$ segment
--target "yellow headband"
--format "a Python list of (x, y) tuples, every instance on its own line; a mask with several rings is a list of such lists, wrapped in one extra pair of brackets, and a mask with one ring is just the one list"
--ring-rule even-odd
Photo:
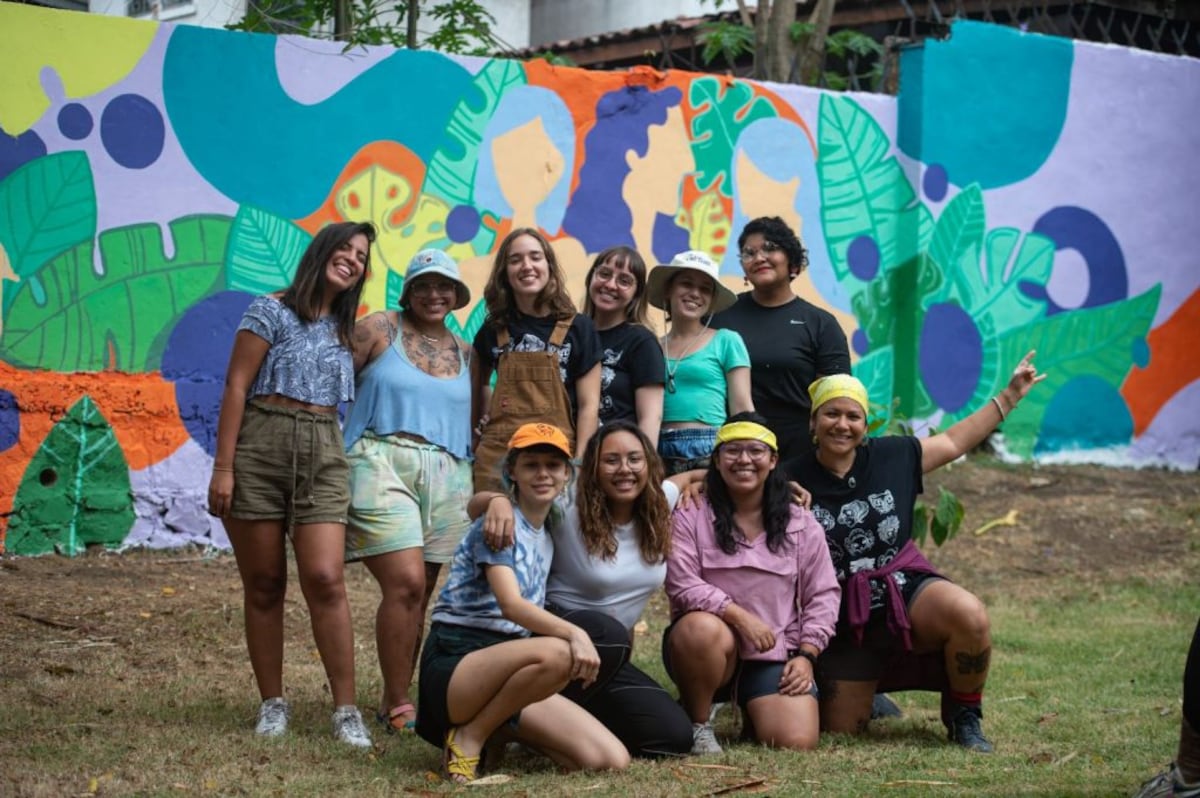
[(739, 440), (753, 440), (765, 443), (774, 451), (778, 451), (776, 435), (768, 429), (760, 424), (747, 421), (740, 421), (726, 424), (719, 428), (716, 438), (717, 445)]
[(848, 374), (835, 374), (823, 377), (813, 382), (808, 389), (811, 401), (811, 410), (814, 414), (821, 406), (831, 400), (838, 398), (848, 398), (858, 403), (865, 414), (868, 410), (868, 395), (866, 389), (860, 380)]

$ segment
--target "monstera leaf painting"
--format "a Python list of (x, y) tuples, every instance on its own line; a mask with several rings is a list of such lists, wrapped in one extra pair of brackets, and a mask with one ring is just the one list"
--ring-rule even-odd
[(14, 365), (68, 372), (113, 369), (129, 372), (158, 371), (166, 337), (183, 311), (219, 287), (223, 278), (223, 262), (230, 225), (229, 217), (201, 215), (177, 220), (170, 225), (176, 255), (169, 260), (165, 254), (160, 228), (152, 223), (108, 230), (98, 238), (105, 273), (95, 274), (91, 241), (78, 245), (59, 256), (37, 273), (45, 292), (41, 297), (27, 284), (22, 285), (12, 303), (0, 341), (0, 355)]
[(243, 205), (234, 219), (225, 260), (228, 289), (254, 294), (265, 294), (284, 289), (290, 284), (297, 265), (312, 237), (305, 231), (289, 220), (262, 209)]
[(117, 546), (123, 541), (134, 520), (128, 465), (111, 427), (89, 396), (83, 396), (53, 427), (27, 467), (14, 499), (6, 540), (6, 551), (20, 555), (38, 555), (56, 552), (71, 556), (91, 545)]
[(749, 84), (739, 81), (726, 81), (713, 77), (693, 79), (689, 89), (688, 100), (696, 112), (692, 122), (692, 148), (697, 170), (696, 181), (698, 188), (703, 192), (717, 186), (724, 196), (731, 196), (732, 190), (729, 174), (735, 144), (741, 131), (757, 120), (778, 116), (770, 100), (757, 95)]
[(85, 153), (72, 151), (43, 156), (14, 170), (0, 185), (0, 259), (6, 259), (12, 272), (18, 277), (30, 279), (34, 296), (43, 297), (35, 274), (47, 261), (81, 242), (91, 241), (96, 229), (96, 201), (91, 169)]

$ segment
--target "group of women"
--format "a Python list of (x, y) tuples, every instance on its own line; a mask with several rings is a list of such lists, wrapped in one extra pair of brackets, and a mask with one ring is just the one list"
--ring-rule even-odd
[[(850, 375), (845, 338), (832, 315), (795, 296), (790, 283), (808, 263), (796, 233), (775, 217), (748, 223), (737, 244), (749, 291), (738, 297), (721, 285), (716, 264), (703, 252), (685, 252), (649, 271), (636, 250), (620, 246), (599, 253), (587, 274), (584, 313), (576, 313), (551, 244), (537, 229), (516, 228), (500, 244), (483, 294), (488, 316), (470, 346), (452, 333), (445, 320), (471, 298), (454, 261), (440, 250), (422, 250), (409, 265), (398, 309), (354, 320), (374, 233), (367, 224), (330, 224), (313, 239), (287, 292), (254, 300), (236, 336), (223, 399), (209, 502), (225, 522), (244, 584), (247, 644), (262, 700), (256, 732), (272, 737), (285, 733), (291, 711), (282, 690), (282, 612), (286, 581), (285, 535), (292, 540), (299, 577), (335, 703), (334, 736), (351, 745), (370, 746), (370, 736), (354, 703), (354, 660), (342, 562), (361, 559), (382, 589), (374, 630), (384, 685), (376, 717), (389, 733), (410, 730), (443, 749), (445, 774), (456, 781), (472, 781), (504, 742), (518, 741), (569, 768), (621, 769), (631, 758), (721, 751), (710, 720), (714, 701), (742, 707), (752, 739), (783, 748), (812, 749), (821, 729), (859, 731), (870, 717), (871, 698), (896, 661), (940, 659), (946, 725), (952, 740), (975, 750), (991, 750), (980, 729), (980, 701), (990, 650), (986, 612), (976, 598), (934, 572), (911, 544), (912, 507), (923, 475), (980, 443), (1040, 378), (1026, 356), (1003, 392), (966, 420), (931, 438), (866, 439), (866, 390)], [(630, 662), (634, 626), (650, 598), (665, 583), (673, 617), (661, 649), (680, 701)], [(444, 563), (451, 565), (423, 647), (420, 634), (434, 584)], [(664, 310), (669, 328), (659, 342), (646, 324), (648, 303)], [(341, 434), (336, 407), (353, 398)], [(419, 701), (409, 694), (419, 651)]]

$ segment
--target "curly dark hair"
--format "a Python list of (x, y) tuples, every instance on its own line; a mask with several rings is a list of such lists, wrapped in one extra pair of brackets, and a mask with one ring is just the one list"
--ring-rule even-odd
[[(792, 498), (786, 477), (777, 464), (768, 474), (764, 485), (761, 512), (769, 550), (776, 554), (788, 543), (787, 530), (790, 522)], [(734, 554), (738, 540), (745, 540), (745, 536), (734, 520), (734, 504), (717, 466), (721, 445), (714, 450), (706, 476), (706, 494), (714, 515), (714, 530), (717, 542), (724, 553)], [(751, 411), (747, 411), (730, 416), (725, 423), (747, 421), (770, 428), (763, 416)]]
[(627, 246), (616, 246), (606, 249), (597, 255), (585, 278), (585, 293), (583, 309), (584, 314), (594, 319), (595, 315), (595, 307), (590, 296), (590, 286), (595, 274), (599, 267), (610, 261), (616, 266), (624, 266), (636, 279), (636, 291), (625, 311), (626, 321), (649, 328), (648, 315), (648, 303), (645, 291), (647, 279), (647, 268), (643, 258), (635, 249)]
[(781, 247), (787, 257), (789, 269), (789, 277), (793, 279), (801, 273), (809, 264), (807, 251), (801, 240), (782, 218), (776, 217), (758, 217), (747, 223), (738, 237), (737, 244), (739, 252), (743, 247), (745, 240), (753, 234), (761, 234), (764, 239)]
[(376, 228), (369, 222), (341, 222), (327, 225), (316, 234), (300, 258), (293, 280), (279, 300), (306, 322), (313, 322), (318, 318), (324, 301), (325, 269), (331, 257), (357, 235), (364, 235), (368, 242), (367, 255), (363, 272), (355, 286), (340, 292), (331, 302), (330, 312), (335, 321), (339, 343), (351, 349), (354, 328), (363, 288), (370, 269), (370, 248), (376, 238)]
[(549, 240), (540, 232), (532, 228), (516, 228), (505, 237), (496, 251), (491, 272), (483, 292), (487, 313), (486, 322), (497, 330), (516, 321), (518, 312), (507, 274), (507, 262), (513, 242), (521, 236), (530, 236), (538, 242), (545, 256), (549, 277), (547, 284), (537, 297), (536, 306), (539, 312), (552, 315), (557, 319), (571, 318), (577, 311), (566, 289), (566, 280)]
[(636, 425), (626, 421), (618, 421), (603, 425), (590, 440), (583, 456), (577, 488), (577, 506), (581, 536), (590, 555), (605, 560), (613, 560), (617, 550), (617, 542), (613, 532), (614, 526), (605, 494), (599, 485), (599, 455), (604, 439), (618, 432), (627, 432), (637, 437), (645, 455), (647, 484), (634, 504), (633, 513), (640, 553), (647, 564), (663, 563), (671, 548), (670, 510), (663, 489), (664, 467), (649, 439)]

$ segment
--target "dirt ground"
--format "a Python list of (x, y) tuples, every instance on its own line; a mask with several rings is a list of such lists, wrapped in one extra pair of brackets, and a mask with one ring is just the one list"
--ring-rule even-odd
[[(982, 456), (945, 468), (926, 481), (926, 497), (936, 497), (939, 484), (955, 492), (968, 510), (959, 536), (940, 549), (925, 545), (931, 560), (948, 575), (985, 597), (992, 591), (1044, 593), (1053, 582), (1099, 582), (1130, 577), (1196, 572), (1200, 561), (1200, 474), (1153, 470), (1129, 470), (1087, 466), (1010, 466)], [(143, 663), (195, 647), (186, 618), (189, 613), (221, 611), (227, 618), (239, 614), (241, 596), (235, 565), (231, 555), (182, 550), (114, 553), (96, 552), (75, 559), (0, 557), (0, 679), (21, 679), (35, 669), (72, 667), (54, 656), (54, 641), (66, 638), (106, 646), (129, 647)], [(369, 636), (377, 589), (363, 568), (353, 566), (346, 573), (357, 633)], [(302, 597), (293, 590), (289, 617), (299, 635), (306, 634)], [(243, 668), (244, 651), (204, 652), (201, 658), (228, 657)], [(1016, 525), (996, 525), (978, 535), (979, 527), (1015, 511)], [(159, 644), (151, 647), (136, 644), (151, 638)]]

